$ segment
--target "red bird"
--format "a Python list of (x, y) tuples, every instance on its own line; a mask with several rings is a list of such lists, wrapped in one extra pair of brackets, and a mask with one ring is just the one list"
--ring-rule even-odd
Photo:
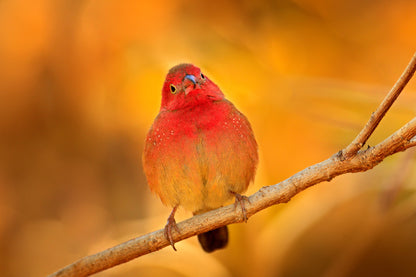
[[(250, 124), (245, 116), (235, 108), (233, 104), (225, 98), (221, 90), (196, 67), (190, 64), (179, 64), (171, 69), (167, 75), (162, 90), (162, 100), (160, 110), (146, 137), (143, 159), (144, 170), (150, 189), (159, 196), (164, 204), (173, 207), (165, 228), (165, 235), (175, 250), (171, 234), (173, 229), (178, 230), (174, 216), (179, 205), (197, 215), (222, 206), (234, 197), (240, 202), (245, 219), (244, 198), (240, 194), (245, 192), (249, 184), (254, 178), (258, 160), (257, 144), (252, 131)], [(217, 249), (224, 248), (228, 242), (228, 234), (227, 225), (197, 236), (205, 252), (211, 252)]]

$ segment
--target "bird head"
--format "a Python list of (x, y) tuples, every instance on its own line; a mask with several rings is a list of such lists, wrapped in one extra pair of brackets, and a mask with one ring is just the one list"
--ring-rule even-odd
[(180, 64), (170, 69), (165, 80), (162, 91), (162, 99), (161, 110), (175, 110), (203, 104), (212, 101), (216, 101), (224, 98), (223, 94), (215, 83), (214, 83), (203, 74), (199, 68), (191, 64)]

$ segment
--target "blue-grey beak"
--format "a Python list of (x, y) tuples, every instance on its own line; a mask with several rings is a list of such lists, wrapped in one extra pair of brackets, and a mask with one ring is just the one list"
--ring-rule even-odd
[(185, 78), (186, 79), (190, 80), (195, 86), (196, 84), (196, 79), (194, 75), (186, 75)]

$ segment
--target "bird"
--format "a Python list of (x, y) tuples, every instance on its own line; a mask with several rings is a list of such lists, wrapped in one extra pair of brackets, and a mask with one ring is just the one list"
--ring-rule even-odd
[[(244, 219), (247, 220), (244, 202), (249, 199), (243, 194), (254, 179), (258, 163), (258, 146), (251, 125), (247, 119), (230, 101), (226, 99), (220, 88), (195, 66), (191, 64), (183, 63), (172, 67), (167, 74), (163, 86), (160, 110), (148, 132), (145, 140), (142, 160), (144, 171), (150, 191), (158, 195), (163, 204), (172, 207), (172, 211), (169, 216), (164, 229), (164, 235), (176, 252), (172, 235), (173, 231), (179, 232), (174, 216), (179, 206), (197, 215), (220, 207), (235, 199), (235, 204), (240, 203)], [(229, 239), (227, 225), (198, 235), (198, 239), (204, 251), (209, 252), (226, 247)]]

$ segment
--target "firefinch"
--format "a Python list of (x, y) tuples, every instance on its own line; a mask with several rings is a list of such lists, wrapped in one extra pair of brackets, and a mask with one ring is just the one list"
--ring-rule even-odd
[[(196, 67), (190, 64), (180, 64), (170, 69), (166, 77), (162, 91), (162, 98), (160, 110), (146, 137), (143, 158), (144, 171), (151, 191), (157, 194), (165, 205), (173, 207), (165, 228), (165, 236), (176, 251), (171, 235), (173, 230), (178, 231), (174, 215), (179, 205), (197, 215), (222, 206), (234, 197), (240, 202), (245, 220), (244, 197), (240, 194), (245, 192), (249, 184), (254, 178), (258, 160), (257, 144), (250, 125), (246, 117), (236, 109), (232, 103), (226, 99), (220, 89)], [(228, 242), (228, 234), (227, 225), (197, 236), (205, 252), (210, 252), (225, 247)]]

